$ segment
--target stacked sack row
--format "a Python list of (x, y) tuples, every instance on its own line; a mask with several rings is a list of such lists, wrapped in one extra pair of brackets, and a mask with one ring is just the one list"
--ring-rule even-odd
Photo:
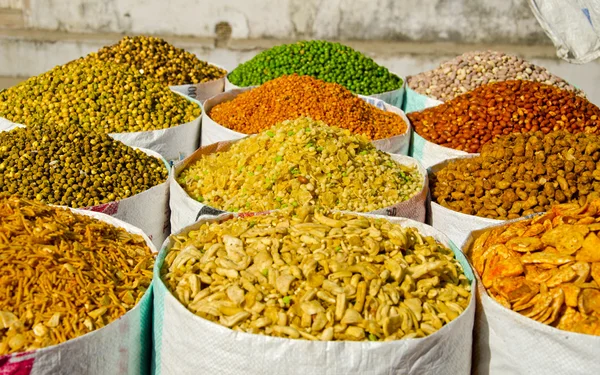
[[(114, 373), (195, 373), (199, 370), (228, 373), (400, 372), (485, 373), (593, 369), (600, 326), (600, 248), (596, 180), (598, 108), (587, 101), (581, 92), (544, 70), (515, 57), (490, 52), (465, 54), (427, 73), (402, 79), (358, 52), (340, 44), (317, 41), (278, 46), (237, 67), (230, 74), (160, 40), (134, 37), (41, 75), (0, 94), (0, 115), (25, 127), (0, 134), (9, 142), (3, 149), (1, 190), (24, 198), (2, 198), (3, 242), (22, 246), (28, 262), (6, 276), (8, 302), (1, 306), (0, 367), (3, 371)], [(104, 211), (124, 221), (93, 213), (101, 220), (82, 224), (82, 212), (45, 206), (32, 201)], [(178, 138), (173, 132), (191, 117), (193, 132)], [(163, 160), (154, 159), (125, 145), (153, 148)], [(9, 253), (1, 259), (3, 269), (20, 263)], [(169, 89), (207, 101), (182, 100)], [(47, 262), (34, 282), (30, 269)], [(523, 347), (534, 340), (548, 342), (528, 351)], [(171, 231), (155, 261), (151, 255)], [(128, 206), (124, 202), (146, 193), (146, 198)], [(564, 335), (571, 339), (569, 348), (560, 347)], [(135, 227), (153, 236), (154, 246)], [(153, 328), (148, 318), (153, 298)], [(44, 294), (56, 286), (56, 296)], [(513, 335), (523, 344), (512, 345)]]

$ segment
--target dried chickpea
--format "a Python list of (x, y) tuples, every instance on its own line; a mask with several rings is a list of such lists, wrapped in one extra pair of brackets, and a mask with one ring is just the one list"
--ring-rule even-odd
[(462, 213), (497, 219), (512, 219), (535, 213), (548, 211), (553, 204), (575, 202), (581, 204), (600, 195), (600, 136), (586, 133), (573, 134), (562, 131), (558, 131), (547, 134), (539, 132), (516, 134), (499, 137), (483, 147), (480, 156), (454, 160), (433, 175), (430, 181), (433, 200), (443, 206)]
[(221, 78), (227, 75), (226, 71), (199, 59), (195, 55), (180, 48), (175, 47), (164, 40), (160, 38), (149, 36), (138, 36), (132, 37), (126, 36), (114, 45), (104, 47), (97, 52), (90, 54), (87, 58), (96, 58), (100, 60), (123, 64), (133, 67), (142, 74), (149, 76), (167, 86), (202, 83)]
[(147, 131), (165, 129), (189, 122), (200, 116), (201, 108), (196, 104), (173, 92), (158, 81), (126, 65), (92, 59), (82, 58), (54, 68), (6, 90), (0, 92), (0, 116), (16, 123), (27, 125), (42, 123), (64, 125), (75, 125), (87, 132), (117, 133)]

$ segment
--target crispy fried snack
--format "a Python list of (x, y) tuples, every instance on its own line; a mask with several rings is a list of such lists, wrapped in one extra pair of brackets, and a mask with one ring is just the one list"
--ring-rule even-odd
[(568, 204), (554, 206), (550, 212), (532, 219), (524, 220), (490, 229), (477, 238), (467, 254), (489, 294), (502, 305), (536, 321), (564, 330), (593, 335), (600, 335), (600, 198), (584, 205)]

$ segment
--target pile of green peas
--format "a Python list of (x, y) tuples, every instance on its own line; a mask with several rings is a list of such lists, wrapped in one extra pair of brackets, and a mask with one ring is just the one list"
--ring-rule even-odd
[(260, 85), (265, 82), (282, 76), (296, 73), (300, 75), (308, 75), (327, 82), (334, 82), (340, 84), (355, 93), (365, 95), (370, 95), (399, 89), (404, 81), (386, 68), (378, 65), (374, 60), (351, 48), (342, 44), (318, 40), (314, 40), (276, 46), (260, 53), (250, 60), (240, 65), (229, 74), (228, 79), (232, 84), (243, 87)]

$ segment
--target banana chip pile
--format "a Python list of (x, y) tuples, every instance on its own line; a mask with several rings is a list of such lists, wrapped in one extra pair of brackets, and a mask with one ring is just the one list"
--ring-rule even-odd
[(600, 200), (593, 200), (585, 205), (569, 204), (555, 206), (548, 213), (531, 219), (519, 221), (486, 231), (475, 241), (468, 255), (489, 294), (502, 305), (527, 317), (562, 330), (600, 336)]

